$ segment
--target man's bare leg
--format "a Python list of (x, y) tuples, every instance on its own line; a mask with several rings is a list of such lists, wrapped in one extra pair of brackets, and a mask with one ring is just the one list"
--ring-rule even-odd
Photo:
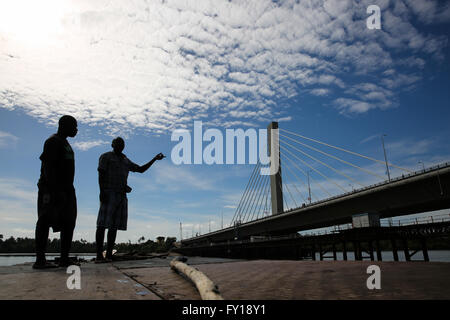
[(112, 251), (114, 247), (115, 242), (117, 233), (117, 229), (110, 228), (109, 230), (108, 228), (107, 241), (107, 246), (106, 259), (111, 259), (112, 261)]
[(103, 253), (103, 246), (104, 242), (105, 228), (103, 227), (97, 227), (96, 234), (96, 239), (97, 255), (96, 260), (100, 261), (103, 260), (104, 260)]

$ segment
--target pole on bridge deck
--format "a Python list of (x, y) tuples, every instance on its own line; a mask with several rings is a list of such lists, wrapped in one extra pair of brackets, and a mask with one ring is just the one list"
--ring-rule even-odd
[(376, 247), (377, 261), (382, 261), (382, 255), (379, 239), (376, 239), (375, 241)]
[[(281, 175), (281, 163), (279, 153), (280, 155), (279, 139), (278, 130), (276, 130), (278, 134), (274, 134), (274, 151), (278, 152), (278, 159), (272, 153), (272, 147), (271, 134), (273, 129), (278, 129), (278, 122), (271, 122), (268, 126), (267, 130), (267, 134), (268, 142), (267, 144), (270, 156), (271, 161), (278, 160), (278, 170), (275, 174), (271, 175), (270, 176), (271, 193), (272, 211), (272, 215), (276, 215), (281, 213), (284, 211), (283, 204), (282, 184)], [(272, 161), (270, 165), (273, 165)]]

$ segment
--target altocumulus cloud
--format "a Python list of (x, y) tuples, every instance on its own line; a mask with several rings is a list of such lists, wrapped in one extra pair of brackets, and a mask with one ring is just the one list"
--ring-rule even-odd
[(100, 140), (94, 140), (90, 141), (78, 141), (73, 143), (74, 147), (82, 151), (86, 151), (94, 147), (95, 147), (107, 144), (109, 143), (108, 141)]
[(0, 132), (0, 148), (11, 146), (15, 145), (19, 139), (19, 138), (7, 132), (1, 131)]
[[(446, 36), (422, 32), (412, 23), (413, 19), (425, 25), (450, 21), (449, 4), (436, 1), (376, 1), (382, 11), (382, 30), (366, 29), (367, 8), (373, 1), (330, 0), (324, 1), (274, 1), (265, 0), (243, 1), (208, 0), (180, 1), (73, 1), (58, 0), (58, 10), (49, 11), (52, 6), (37, 6), (33, 18), (39, 22), (53, 23), (37, 41), (27, 41), (27, 32), (19, 33), (0, 22), (0, 107), (11, 109), (20, 108), (40, 120), (51, 121), (61, 114), (70, 113), (83, 123), (130, 130), (138, 128), (159, 132), (186, 127), (195, 119), (204, 119), (216, 124), (251, 125), (255, 122), (286, 117), (288, 110), (277, 107), (283, 100), (298, 96), (301, 91), (329, 99), (339, 113), (362, 113), (396, 106), (396, 93), (416, 85), (422, 78), (421, 71), (429, 61), (443, 61), (443, 49), (447, 44)], [(1, 5), (4, 18), (15, 15), (8, 6), (16, 0), (4, 0)], [(26, 21), (21, 21), (19, 8), (19, 26), (26, 26)], [(28, 25), (30, 32), (37, 26), (44, 24)], [(81, 148), (93, 146), (85, 143)]]

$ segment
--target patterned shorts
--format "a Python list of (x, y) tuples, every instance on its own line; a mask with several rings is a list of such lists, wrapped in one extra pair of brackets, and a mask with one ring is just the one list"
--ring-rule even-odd
[(101, 202), (97, 222), (97, 227), (103, 227), (108, 229), (127, 230), (127, 225), (128, 211), (127, 209), (128, 205), (126, 193), (121, 192), (117, 192), (113, 190), (106, 190), (105, 193), (107, 200), (106, 202)]

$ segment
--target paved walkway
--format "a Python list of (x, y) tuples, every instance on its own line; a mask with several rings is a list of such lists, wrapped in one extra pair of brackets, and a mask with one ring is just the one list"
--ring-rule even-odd
[[(255, 299), (259, 300), (272, 299), (276, 300), (333, 299), (450, 299), (450, 263), (400, 262), (344, 261), (281, 261), (259, 260), (253, 261), (198, 266), (199, 270), (205, 273), (211, 280), (217, 284), (224, 298), (236, 300), (245, 299)], [(368, 278), (367, 267), (372, 264), (379, 265), (381, 273), (381, 290), (368, 290), (366, 283)]]
[[(196, 267), (217, 284), (223, 297), (230, 300), (253, 299), (258, 300), (277, 299), (288, 300), (311, 299), (450, 299), (450, 263), (426, 262), (315, 261), (293, 261), (259, 260), (249, 261), (225, 259), (190, 257), (187, 263)], [(0, 299), (123, 299), (158, 300), (163, 299), (174, 300), (198, 300), (200, 296), (191, 282), (169, 268), (171, 257), (166, 259), (158, 258), (133, 261), (125, 261), (106, 264), (85, 263), (81, 265), (81, 290), (69, 290), (65, 284), (69, 276), (63, 268), (41, 271), (33, 270), (30, 264), (10, 267), (0, 267)], [(370, 264), (377, 264), (381, 270), (381, 290), (368, 290), (366, 284), (367, 279), (370, 275), (365, 272)]]
[(69, 276), (64, 268), (41, 270), (33, 270), (30, 265), (18, 267), (0, 267), (0, 299), (46, 299), (50, 300), (59, 299), (69, 300), (76, 299), (85, 299), (89, 300), (102, 299), (142, 299), (159, 300), (160, 298), (146, 289), (146, 288), (127, 277), (110, 264), (105, 264), (101, 265), (90, 263), (85, 263), (81, 265), (81, 290), (75, 289), (69, 290), (66, 283)]

